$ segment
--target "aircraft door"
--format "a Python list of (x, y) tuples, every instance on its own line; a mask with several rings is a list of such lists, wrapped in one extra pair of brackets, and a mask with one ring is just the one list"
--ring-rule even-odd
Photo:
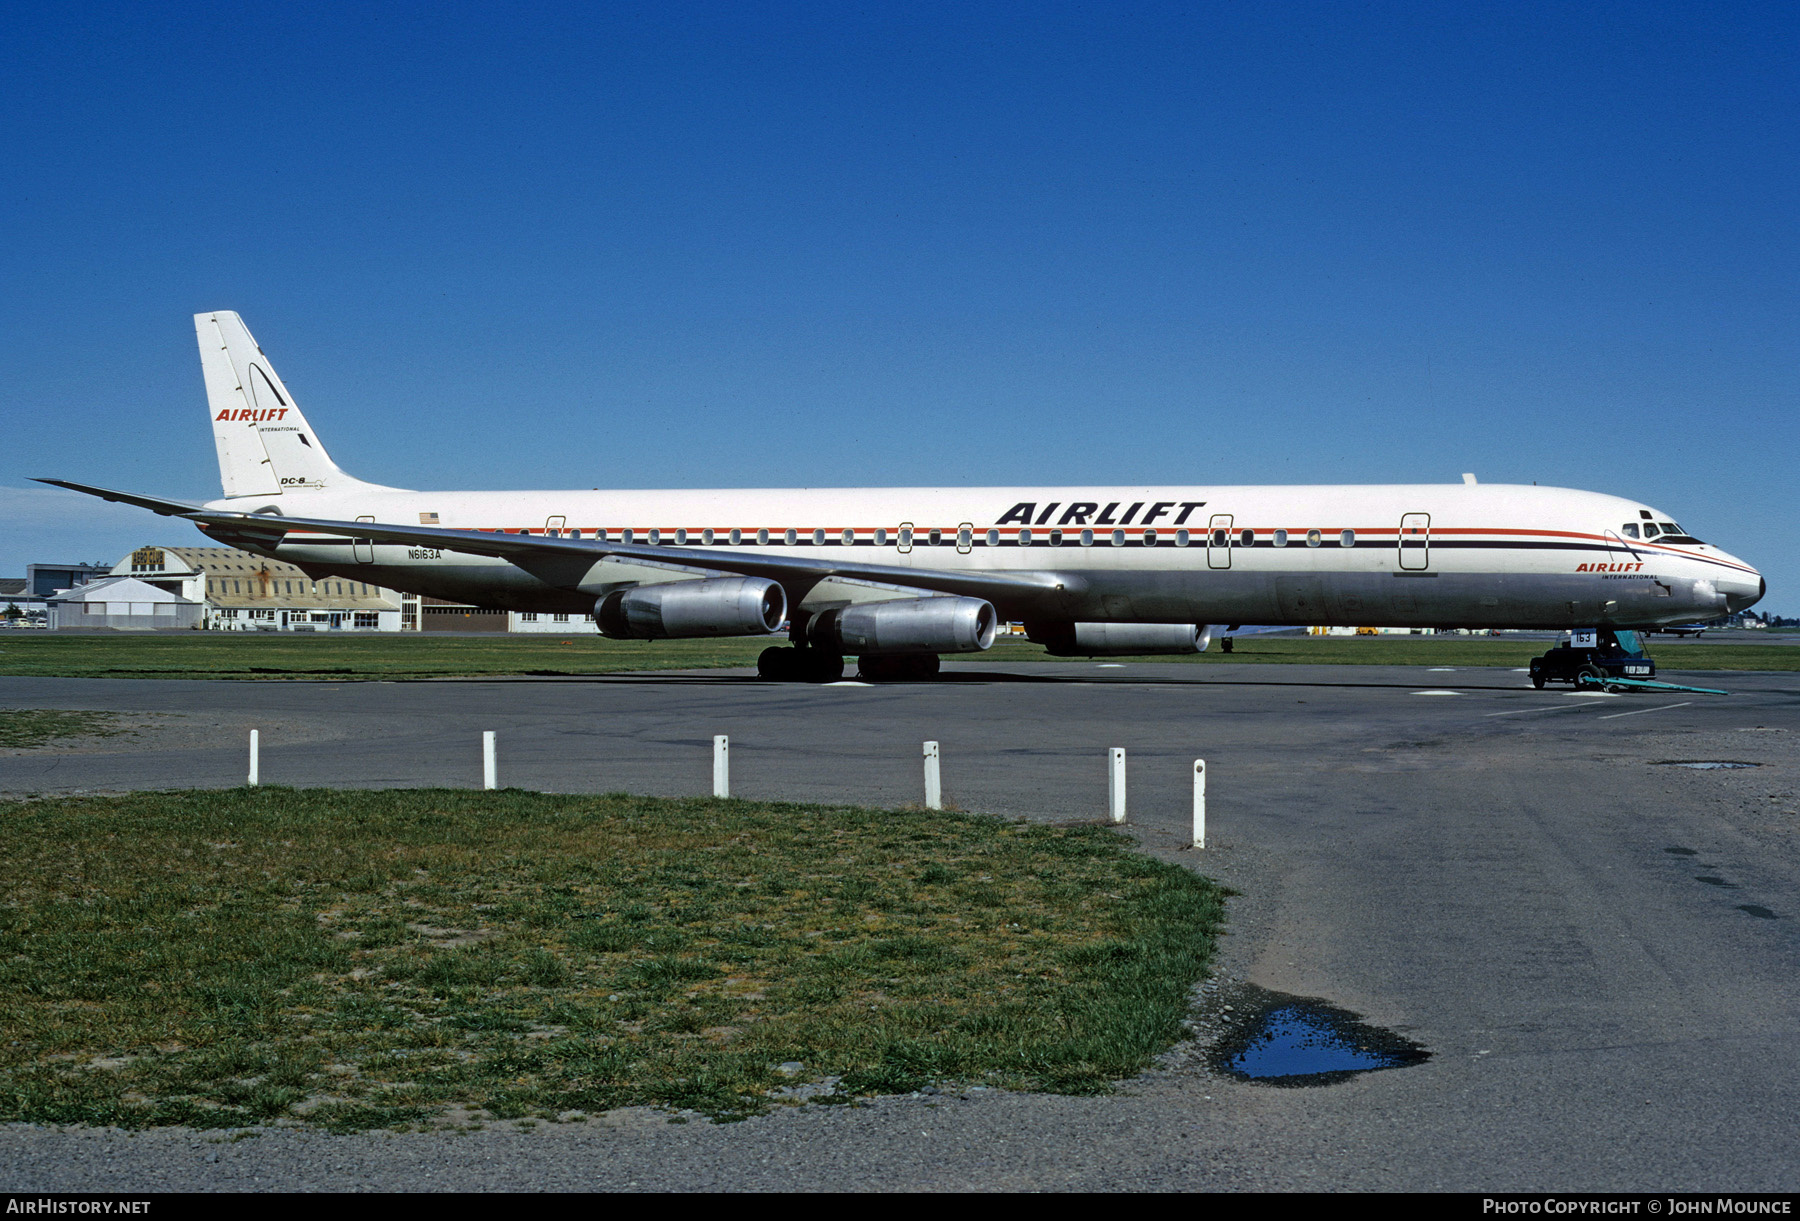
[(913, 533), (914, 527), (911, 521), (900, 523), (898, 531), (897, 551), (903, 554), (911, 552), (913, 544)]
[(1211, 517), (1208, 530), (1207, 543), (1207, 558), (1209, 569), (1229, 569), (1231, 565), (1231, 551), (1233, 515), (1225, 514), (1216, 514)]
[(1402, 570), (1425, 571), (1429, 566), (1429, 513), (1409, 513), (1402, 516), (1399, 532), (1398, 545), (1399, 566)]
[[(353, 550), (354, 560), (358, 563), (368, 564), (373, 562), (373, 540), (365, 538), (353, 539)], [(376, 520), (373, 516), (360, 516), (356, 521), (372, 523)]]
[(566, 522), (566, 515), (553, 515), (546, 519), (545, 533), (549, 537), (560, 537), (563, 533)]
[(967, 554), (971, 551), (972, 539), (972, 523), (965, 522), (958, 525), (956, 537), (956, 549), (959, 554)]

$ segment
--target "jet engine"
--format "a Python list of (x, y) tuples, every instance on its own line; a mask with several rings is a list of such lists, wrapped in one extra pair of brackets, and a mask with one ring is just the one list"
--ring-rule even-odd
[(612, 591), (596, 601), (593, 616), (602, 634), (615, 639), (640, 639), (758, 635), (774, 633), (786, 616), (786, 596), (779, 582), (759, 577), (720, 577), (641, 586)]
[(1044, 645), (1053, 656), (1099, 656), (1185, 654), (1206, 651), (1211, 641), (1212, 625), (1101, 622), (1097, 623), (1027, 623), (1028, 639)]
[(807, 637), (813, 646), (835, 653), (859, 655), (971, 653), (985, 650), (993, 644), (998, 620), (993, 606), (985, 600), (970, 597), (936, 596), (930, 597), (859, 604), (824, 612), (807, 625)]

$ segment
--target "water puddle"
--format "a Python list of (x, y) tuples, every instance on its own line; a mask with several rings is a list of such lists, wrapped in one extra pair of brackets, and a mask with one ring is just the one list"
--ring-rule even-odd
[(1674, 766), (1697, 770), (1713, 770), (1746, 769), (1761, 767), (1758, 763), (1738, 761), (1658, 761), (1653, 765), (1666, 766)]
[(1329, 1085), (1347, 1080), (1359, 1073), (1423, 1063), (1432, 1053), (1393, 1031), (1363, 1023), (1359, 1016), (1319, 1000), (1248, 989), (1237, 998), (1238, 1020), (1211, 1053), (1215, 1068), (1242, 1080), (1289, 1087)]

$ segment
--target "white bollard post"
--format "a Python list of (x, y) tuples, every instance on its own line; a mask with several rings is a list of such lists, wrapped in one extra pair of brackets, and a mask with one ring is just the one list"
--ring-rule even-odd
[(926, 740), (923, 744), (925, 799), (925, 808), (933, 810), (942, 810), (939, 742)]
[(1194, 763), (1193, 802), (1193, 849), (1205, 849), (1205, 838), (1206, 766), (1204, 760), (1197, 759)]
[(726, 798), (730, 797), (729, 774), (729, 739), (727, 735), (716, 735), (713, 739), (713, 797), (718, 798)]
[(247, 782), (249, 786), (259, 786), (259, 731), (253, 728), (249, 733), (249, 766)]
[(1126, 753), (1124, 749), (1116, 747), (1109, 750), (1109, 809), (1111, 821), (1116, 824), (1125, 822), (1127, 805), (1126, 796)]
[(497, 789), (497, 775), (494, 731), (484, 731), (482, 748), (483, 756), (483, 788), (487, 790)]

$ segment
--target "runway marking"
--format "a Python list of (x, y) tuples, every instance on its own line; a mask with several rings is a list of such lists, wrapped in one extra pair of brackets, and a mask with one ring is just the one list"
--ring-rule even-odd
[(1618, 693), (1597, 691), (1579, 691), (1567, 693), (1573, 697), (1582, 698), (1622, 698)]
[(1423, 690), (1411, 692), (1415, 695), (1430, 696), (1456, 696), (1462, 694), (1461, 692), (1452, 690), (1433, 689), (1435, 690)]
[(1525, 714), (1525, 713), (1585, 710), (1587, 705), (1549, 705), (1517, 710), (1513, 710), (1483, 714), (1488, 717)]
[(1430, 667), (1427, 672), (1454, 672), (1456, 668), (1452, 667)]
[(841, 680), (826, 683), (821, 685), (829, 687), (868, 687), (873, 685), (869, 683), (851, 680)]
[(1615, 714), (1608, 714), (1597, 719), (1612, 719), (1619, 717), (1634, 715), (1682, 707), (1691, 705), (1693, 701), (1684, 702), (1670, 705), (1639, 709)]

